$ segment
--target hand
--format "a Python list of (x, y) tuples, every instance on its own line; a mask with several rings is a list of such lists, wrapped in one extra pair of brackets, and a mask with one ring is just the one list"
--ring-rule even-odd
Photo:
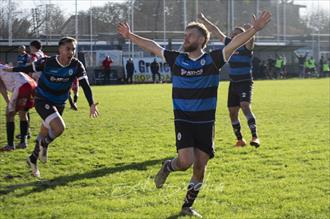
[(118, 24), (117, 27), (117, 32), (122, 35), (125, 39), (128, 39), (131, 33), (130, 28), (127, 22), (123, 23), (125, 22), (122, 22)]
[(202, 22), (206, 20), (206, 19), (203, 13), (200, 12), (197, 17), (197, 21), (201, 23), (204, 23)]
[(270, 22), (272, 14), (268, 11), (263, 11), (260, 16), (259, 16), (257, 20), (254, 14), (252, 20), (252, 24), (255, 30), (258, 31), (262, 30), (266, 25)]
[(90, 117), (95, 118), (99, 115), (99, 113), (97, 107), (98, 103), (93, 104), (95, 103), (93, 103), (90, 107)]

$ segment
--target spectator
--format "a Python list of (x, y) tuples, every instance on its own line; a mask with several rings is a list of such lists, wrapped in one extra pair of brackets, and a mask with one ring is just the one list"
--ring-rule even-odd
[(312, 57), (311, 57), (307, 59), (305, 63), (306, 67), (307, 65), (307, 70), (306, 72), (309, 78), (310, 77), (318, 77), (318, 75), (316, 71), (316, 66), (315, 59)]
[(283, 73), (282, 74), (283, 69), (283, 65), (284, 59), (282, 56), (276, 54), (275, 67), (276, 78), (279, 79)]
[(265, 60), (263, 60), (263, 62), (262, 60), (259, 68), (260, 78), (267, 78), (267, 74), (266, 76), (267, 72), (267, 65)]
[(132, 58), (129, 58), (126, 64), (126, 73), (127, 71), (126, 83), (131, 84), (133, 83), (133, 75), (135, 70), (134, 65)]
[(295, 54), (298, 60), (298, 64), (299, 70), (298, 68), (299, 73), (299, 77), (302, 78), (306, 77), (305, 76), (305, 66), (304, 64), (306, 60), (308, 53), (307, 51), (304, 56), (302, 55), (297, 56), (299, 55), (296, 52)]
[(287, 77), (287, 67), (286, 69), (287, 64), (287, 60), (285, 56), (283, 55), (282, 54), (283, 61), (282, 62), (282, 66), (281, 77), (282, 79), (286, 79)]
[(111, 67), (112, 61), (110, 57), (108, 56), (106, 56), (102, 63), (103, 68), (104, 80), (104, 84), (107, 84), (109, 81), (111, 71)]
[(257, 57), (253, 57), (252, 64), (253, 72), (252, 70), (254, 78), (260, 78), (260, 66), (261, 60)]
[(321, 58), (319, 62), (319, 67), (318, 65), (319, 69), (319, 75), (320, 77), (324, 77), (324, 73), (323, 68), (324, 63), (326, 62), (323, 56), (321, 56)]
[(152, 77), (153, 83), (156, 83), (156, 75), (158, 75), (159, 81), (160, 83), (161, 81), (161, 76), (159, 72), (160, 66), (156, 59), (156, 57), (153, 62), (152, 62), (150, 66), (152, 74)]
[(329, 65), (330, 61), (330, 57), (327, 62), (325, 59), (322, 66), (323, 77), (329, 77), (330, 75), (330, 69)]
[(268, 57), (267, 64), (266, 78), (269, 79), (273, 79), (274, 77), (273, 78), (275, 67), (275, 60), (270, 57), (269, 59)]

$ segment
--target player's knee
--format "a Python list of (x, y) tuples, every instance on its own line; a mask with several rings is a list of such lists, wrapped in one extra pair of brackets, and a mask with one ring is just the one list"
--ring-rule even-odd
[(250, 114), (251, 114), (251, 110), (250, 105), (249, 103), (241, 103), (241, 108), (243, 112), (245, 115)]
[(238, 111), (236, 110), (231, 109), (230, 108), (229, 113), (230, 118), (235, 119), (237, 119), (238, 115)]
[(177, 164), (178, 164), (179, 169), (183, 171), (187, 170), (191, 165), (192, 165), (193, 161), (189, 159), (179, 159)]
[(65, 125), (64, 123), (60, 123), (62, 124), (58, 124), (57, 126), (51, 128), (53, 133), (56, 137), (60, 136), (64, 131), (65, 129)]

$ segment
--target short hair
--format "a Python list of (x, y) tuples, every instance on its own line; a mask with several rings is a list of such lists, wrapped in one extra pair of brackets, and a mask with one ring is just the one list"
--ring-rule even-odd
[(197, 29), (204, 38), (205, 36), (205, 40), (202, 45), (202, 48), (205, 48), (208, 41), (209, 41), (210, 37), (210, 33), (207, 29), (204, 24), (197, 22), (191, 22), (186, 26), (186, 30), (191, 29)]
[(40, 41), (39, 40), (35, 40), (31, 42), (30, 41), (30, 46), (32, 46), (39, 50), (40, 50), (42, 46)]
[(26, 50), (26, 49), (25, 45), (21, 45), (17, 48), (21, 49)]
[(77, 40), (75, 38), (71, 37), (65, 37), (61, 39), (60, 40), (58, 44), (60, 46), (61, 46), (67, 43), (73, 43), (77, 44)]

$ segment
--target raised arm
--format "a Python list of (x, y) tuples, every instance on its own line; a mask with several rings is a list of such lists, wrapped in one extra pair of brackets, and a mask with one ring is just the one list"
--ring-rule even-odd
[[(245, 45), (246, 48), (250, 50), (252, 50), (254, 48), (255, 36), (255, 34)], [(243, 27), (246, 31), (247, 30), (251, 28), (253, 26), (250, 24), (244, 24)]]
[(199, 13), (197, 20), (205, 25), (209, 32), (210, 30), (211, 34), (218, 38), (221, 41), (219, 42), (224, 42), (226, 35), (214, 24), (205, 17), (203, 13)]
[(129, 39), (134, 43), (143, 49), (154, 54), (159, 57), (163, 57), (162, 53), (163, 49), (159, 44), (152, 40), (146, 38), (140, 37), (142, 36), (137, 35), (130, 31), (130, 28), (128, 24), (126, 23), (119, 23), (117, 27), (117, 32), (122, 35), (125, 39)]
[(256, 33), (264, 28), (270, 21), (272, 16), (270, 12), (268, 11), (263, 11), (261, 15), (260, 15), (258, 19), (255, 19), (255, 15), (252, 23), (252, 27), (247, 30), (244, 32), (234, 37), (230, 43), (224, 47), (224, 50), (225, 60), (229, 60), (230, 57), (236, 49), (248, 42)]

